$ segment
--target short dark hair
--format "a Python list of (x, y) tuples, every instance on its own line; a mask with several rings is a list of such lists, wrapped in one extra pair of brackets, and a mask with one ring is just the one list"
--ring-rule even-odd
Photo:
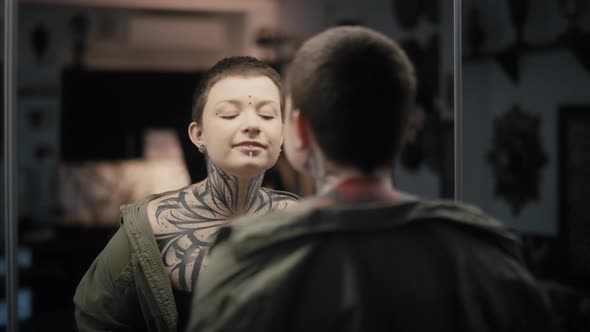
[[(268, 77), (277, 87), (281, 95), (282, 92), (279, 74), (269, 65), (253, 57), (247, 56), (234, 56), (224, 58), (218, 62), (205, 73), (198, 85), (195, 92), (192, 113), (192, 121), (201, 124), (203, 111), (207, 101), (209, 93), (212, 87), (222, 79), (231, 76), (241, 76), (245, 77), (262, 76)], [(281, 104), (283, 99), (281, 96)]]
[(399, 152), (409, 111), (415, 103), (416, 83), (414, 68), (404, 51), (393, 41), (384, 35), (373, 30), (362, 27), (343, 26), (328, 29), (306, 41), (297, 52), (288, 70), (287, 87), (292, 99), (293, 107), (299, 109), (308, 120), (319, 145), (326, 157), (335, 162), (354, 167), (368, 174), (383, 166), (392, 166)]

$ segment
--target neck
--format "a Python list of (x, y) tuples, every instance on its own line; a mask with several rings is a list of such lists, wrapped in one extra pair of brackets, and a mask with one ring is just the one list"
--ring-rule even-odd
[(316, 194), (320, 195), (332, 190), (343, 182), (351, 179), (368, 178), (376, 180), (379, 186), (393, 190), (394, 186), (391, 176), (391, 169), (387, 168), (379, 169), (369, 174), (364, 173), (355, 168), (343, 166), (326, 160), (316, 147), (310, 150), (306, 164), (306, 168), (311, 174), (315, 181)]
[(230, 174), (207, 160), (208, 175), (206, 182), (206, 186), (211, 195), (213, 201), (213, 205), (220, 209), (226, 210), (229, 214), (233, 215), (246, 213), (254, 204), (263, 179), (264, 173), (251, 177), (240, 177)]

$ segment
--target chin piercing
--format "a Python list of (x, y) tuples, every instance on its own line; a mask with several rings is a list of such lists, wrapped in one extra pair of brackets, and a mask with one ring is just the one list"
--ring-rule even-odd
[(249, 152), (249, 157), (252, 157), (252, 151)]

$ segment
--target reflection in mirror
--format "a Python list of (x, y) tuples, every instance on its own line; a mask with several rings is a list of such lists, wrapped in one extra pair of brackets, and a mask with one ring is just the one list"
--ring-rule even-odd
[(543, 284), (557, 310), (561, 330), (582, 331), (590, 329), (590, 299), (587, 290), (590, 273), (589, 214), (584, 200), (588, 195), (588, 167), (590, 139), (587, 132), (590, 115), (590, 53), (588, 47), (590, 39), (590, 7), (587, 1), (542, 0), (536, 1), (519, 0), (501, 1), (471, 0), (463, 2), (463, 102), (464, 200), (478, 205), (516, 230), (523, 240), (525, 256), (530, 267)]
[[(24, 0), (19, 7), (18, 139), (19, 240), (31, 263), (19, 270), (22, 287), (30, 290), (30, 300), (23, 305), (27, 310), (21, 321), (22, 331), (75, 331), (73, 296), (80, 279), (120, 225), (120, 206), (138, 201), (150, 194), (173, 190), (201, 180), (208, 174), (204, 159), (187, 136), (195, 86), (204, 71), (224, 56), (239, 54), (256, 56), (281, 72), (303, 40), (329, 26), (348, 24), (364, 25), (378, 30), (400, 42), (415, 64), (419, 78), (418, 107), (411, 115), (402, 153), (393, 177), (398, 188), (426, 197), (453, 198), (453, 17), (451, 0), (416, 1), (414, 5), (407, 1), (359, 1), (305, 0), (220, 2), (216, 0), (155, 2), (151, 1)], [(265, 174), (263, 186), (292, 192), (304, 197), (315, 193), (314, 183), (310, 177), (297, 174), (282, 155), (275, 166)]]

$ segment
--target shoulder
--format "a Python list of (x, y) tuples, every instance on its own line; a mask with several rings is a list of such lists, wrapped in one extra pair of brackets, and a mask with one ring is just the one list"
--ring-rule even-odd
[(290, 209), (298, 205), (302, 199), (301, 197), (295, 194), (290, 192), (271, 189), (262, 187), (264, 188), (260, 188), (260, 191), (263, 195), (264, 199), (268, 201), (273, 211), (286, 209)]
[(301, 197), (293, 193), (285, 191), (278, 190), (262, 187), (259, 191), (275, 199), (280, 200), (287, 201), (291, 201), (296, 203), (301, 201), (302, 199)]
[(435, 199), (431, 200), (421, 200), (407, 204), (407, 211), (403, 214), (409, 222), (405, 224), (412, 227), (405, 227), (405, 231), (414, 231), (420, 233), (432, 232), (438, 236), (445, 237), (451, 237), (457, 241), (463, 240), (483, 245), (504, 248), (504, 252), (510, 252), (513, 256), (520, 250), (521, 242), (518, 236), (511, 227), (491, 216), (475, 205), (451, 200)]
[(199, 184), (194, 184), (179, 189), (158, 194), (149, 196), (145, 202), (146, 218), (150, 225), (155, 235), (166, 231), (164, 225), (159, 220), (168, 216), (176, 211), (185, 210), (186, 203), (192, 196), (193, 191), (198, 190), (200, 188)]
[(476, 226), (482, 226), (505, 227), (503, 223), (495, 219), (486, 213), (481, 208), (471, 204), (457, 201), (442, 199), (430, 199), (426, 200), (417, 200), (413, 205), (411, 214), (414, 219), (442, 219), (469, 224)]
[(166, 204), (171, 200), (176, 200), (180, 197), (184, 195), (190, 194), (196, 190), (199, 190), (202, 186), (201, 182), (184, 187), (174, 190), (164, 192), (147, 196), (144, 200), (148, 205), (148, 208), (156, 207), (161, 205)]

